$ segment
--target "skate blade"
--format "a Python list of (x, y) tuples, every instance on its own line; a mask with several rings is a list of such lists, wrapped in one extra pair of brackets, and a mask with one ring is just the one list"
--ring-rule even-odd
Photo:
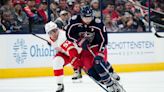
[(73, 83), (82, 83), (82, 79), (80, 78), (81, 79), (72, 80)]

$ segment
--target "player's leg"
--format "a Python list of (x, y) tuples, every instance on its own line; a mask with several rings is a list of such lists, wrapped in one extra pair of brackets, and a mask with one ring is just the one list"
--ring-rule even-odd
[[(104, 68), (108, 68), (106, 66), (106, 63), (103, 61), (94, 61), (93, 68), (94, 66), (94, 68), (101, 78), (102, 81), (104, 85), (109, 86), (113, 84), (112, 81), (111, 76), (106, 72)], [(100, 63), (101, 63), (101, 64), (100, 65)]]
[(62, 53), (58, 52), (54, 58), (53, 60), (53, 64), (54, 74), (56, 77), (56, 79), (58, 87), (56, 92), (64, 92), (64, 85), (63, 81), (64, 73), (63, 74), (64, 69), (63, 71), (64, 66), (68, 64), (69, 62), (70, 64), (70, 60), (69, 56), (66, 55)]
[(110, 92), (121, 92), (122, 88), (120, 87), (119, 83), (115, 81), (116, 80), (112, 78), (112, 76), (107, 69), (107, 66), (104, 60), (103, 59), (101, 60), (94, 60), (94, 65), (93, 66), (94, 68), (101, 78), (102, 85), (103, 84), (108, 88), (106, 89)]
[(87, 71), (88, 75), (90, 76), (100, 83), (106, 86), (108, 91), (111, 92), (121, 92), (118, 90), (120, 90), (118, 86), (116, 85), (115, 84), (108, 72), (105, 72), (107, 71), (103, 68), (104, 66), (106, 69), (106, 65), (104, 61), (101, 63), (103, 63), (103, 67), (102, 66), (100, 63), (101, 62), (95, 62), (94, 60), (94, 56), (88, 51), (83, 51), (81, 55), (82, 58), (80, 58), (80, 61), (82, 61), (85, 71)]
[[(102, 84), (104, 84), (107, 88), (109, 91), (110, 92), (120, 92), (120, 87), (117, 85), (115, 83), (112, 77), (111, 78), (111, 73), (110, 75), (108, 69), (107, 71), (108, 66), (106, 62), (106, 59), (105, 59), (100, 56), (95, 56), (97, 57), (94, 57), (93, 64), (93, 66), (99, 76), (100, 76)], [(98, 53), (98, 52), (97, 48), (93, 48), (91, 54), (94, 53)], [(96, 55), (92, 55), (94, 56)]]
[(112, 78), (118, 81), (120, 80), (120, 76), (115, 72), (114, 71), (113, 67), (112, 66), (108, 61), (107, 59), (107, 55), (108, 51), (107, 53), (107, 47), (104, 51), (104, 58), (106, 65), (107, 69), (109, 72)]
[(72, 69), (74, 70), (74, 74), (72, 78), (72, 80), (77, 80), (82, 78), (81, 68), (75, 69), (77, 68)]
[(95, 69), (93, 65), (93, 62), (94, 58), (92, 54), (88, 51), (87, 52), (86, 50), (82, 52), (81, 55), (80, 62), (82, 62), (83, 67), (86, 73), (93, 78), (95, 78), (93, 79), (100, 83), (102, 83), (101, 80), (101, 78)]
[[(70, 59), (70, 64), (72, 65), (74, 72), (74, 76), (73, 74), (72, 80), (77, 80), (82, 78), (81, 70), (81, 66), (82, 66), (80, 62), (79, 63), (80, 58), (79, 60), (79, 55), (77, 49), (73, 48), (74, 49), (69, 50), (69, 55), (71, 56)], [(79, 82), (80, 82), (80, 81), (79, 80)]]
[(77, 80), (82, 78), (82, 72), (81, 74), (82, 67), (81, 69), (82, 65), (80, 62), (80, 59), (78, 57), (74, 57), (71, 61), (71, 65), (72, 65), (74, 70), (74, 74), (72, 78), (72, 80)]
[(114, 70), (111, 64), (107, 61), (106, 64), (107, 69), (109, 72), (112, 78), (118, 81), (120, 80), (120, 76), (115, 72), (114, 71)]
[(64, 76), (63, 70), (64, 60), (62, 57), (58, 56), (57, 56), (55, 57), (54, 57), (53, 61), (52, 65), (53, 64), (54, 75), (56, 78), (56, 82), (58, 87), (56, 91), (57, 92), (63, 92), (64, 90), (63, 78)]

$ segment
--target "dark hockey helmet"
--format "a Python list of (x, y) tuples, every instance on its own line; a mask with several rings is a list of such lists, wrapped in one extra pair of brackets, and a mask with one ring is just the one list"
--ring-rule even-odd
[(92, 15), (92, 10), (90, 6), (88, 5), (84, 6), (81, 8), (81, 16), (84, 17), (92, 17), (93, 13)]

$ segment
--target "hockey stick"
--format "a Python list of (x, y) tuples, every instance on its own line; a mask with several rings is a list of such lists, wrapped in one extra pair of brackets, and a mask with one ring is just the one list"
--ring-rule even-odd
[(164, 36), (159, 35), (157, 31), (155, 29), (153, 21), (151, 24), (152, 26), (151, 30), (157, 38), (164, 38)]
[(98, 85), (104, 90), (107, 92), (110, 92), (96, 80), (85, 71), (86, 74)]
[[(123, 87), (117, 80), (113, 80), (121, 89), (122, 91), (120, 92), (126, 92), (126, 91)], [(110, 77), (111, 75), (104, 65), (100, 62), (100, 64), (103, 68), (109, 75)], [(92, 50), (88, 47), (88, 49), (93, 56), (94, 58), (95, 56), (95, 55)]]
[[(139, 4), (139, 3), (135, 2), (133, 0), (127, 0), (130, 2), (137, 8), (138, 7), (140, 9), (142, 16), (146, 16), (144, 15), (143, 9), (145, 9), (145, 10), (149, 10), (149, 8)], [(150, 24), (153, 27), (150, 29), (154, 34), (158, 38), (164, 38), (164, 36), (159, 35), (158, 32), (155, 30), (154, 26), (155, 24), (161, 27), (164, 27), (163, 25), (157, 23), (152, 22)], [(153, 9), (154, 9), (150, 8), (151, 11), (156, 12), (156, 13), (163, 14), (164, 15), (164, 12), (161, 12)], [(146, 20), (142, 19), (142, 22), (144, 22), (147, 25), (149, 24), (146, 22)], [(144, 8), (142, 9), (142, 8)], [(125, 1), (125, 0), (124, 0)]]
[(49, 41), (44, 38), (39, 36), (34, 33), (31, 33), (32, 35), (36, 37), (45, 41), (47, 42)]
[[(151, 30), (150, 31), (158, 38), (164, 38), (164, 36), (159, 35), (155, 28), (155, 24), (160, 26), (163, 27), (163, 26), (153, 22), (151, 22)], [(148, 25), (148, 23), (145, 19), (141, 19), (144, 24), (147, 25)]]
[(49, 46), (50, 45), (51, 45), (49, 41), (44, 38), (39, 36), (32, 32), (32, 20), (33, 22), (32, 18), (29, 17), (29, 32), (34, 36), (38, 38), (47, 42)]
[(154, 35), (159, 38), (164, 38), (164, 36), (159, 35), (156, 31), (156, 33)]
[(31, 32), (32, 35), (42, 40), (47, 42), (49, 44), (47, 45), (51, 45), (49, 41), (46, 39), (35, 34), (36, 33)]
[(164, 36), (159, 35), (155, 28), (154, 22), (151, 22), (151, 27), (152, 25), (151, 32), (155, 34), (154, 35), (158, 38), (164, 38)]

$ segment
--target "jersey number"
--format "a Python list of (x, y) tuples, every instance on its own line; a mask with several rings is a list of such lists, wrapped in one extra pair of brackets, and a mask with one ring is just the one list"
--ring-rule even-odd
[(63, 45), (64, 48), (68, 48), (69, 45), (70, 47), (71, 42), (67, 41), (65, 41), (65, 43)]

